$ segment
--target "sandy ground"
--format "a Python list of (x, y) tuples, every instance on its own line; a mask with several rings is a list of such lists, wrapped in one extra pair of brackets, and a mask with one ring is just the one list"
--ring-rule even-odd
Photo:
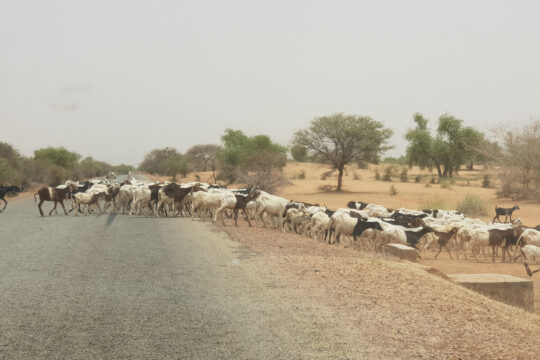
[[(281, 289), (289, 289), (304, 300), (298, 304), (300, 312), (306, 304), (319, 303), (334, 307), (336, 320), (352, 330), (360, 328), (364, 339), (378, 350), (370, 354), (370, 358), (429, 359), (498, 359), (511, 358), (518, 359), (537, 358), (540, 353), (540, 342), (535, 334), (540, 328), (540, 317), (489, 299), (428, 273), (411, 263), (391, 261), (347, 248), (326, 245), (307, 238), (257, 226), (250, 229), (243, 221), (240, 227), (215, 225), (220, 229), (224, 229), (230, 236), (261, 256), (256, 257), (248, 262), (260, 282), (274, 282), (278, 294), (286, 296)], [(345, 332), (342, 341), (349, 341)]]

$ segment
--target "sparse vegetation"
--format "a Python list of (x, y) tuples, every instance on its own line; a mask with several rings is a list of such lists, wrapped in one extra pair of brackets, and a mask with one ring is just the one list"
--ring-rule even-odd
[(398, 193), (397, 188), (393, 185), (391, 185), (390, 188), (390, 196), (396, 196)]
[(403, 182), (408, 182), (408, 171), (407, 167), (403, 167), (401, 172), (400, 175), (400, 181)]
[(483, 176), (482, 185), (482, 187), (486, 188), (490, 188), (491, 187), (491, 183), (490, 176), (486, 174), (486, 175)]
[(459, 203), (457, 207), (457, 210), (468, 216), (483, 216), (488, 214), (487, 207), (486, 203), (476, 195), (472, 194), (467, 194), (464, 200)]
[(451, 181), (447, 180), (444, 180), (440, 181), (440, 186), (441, 188), (450, 190), (452, 189), (451, 185), (452, 185)]
[(392, 177), (395, 177), (397, 174), (398, 169), (397, 165), (393, 164), (390, 164), (385, 168), (385, 172), (383, 177), (382, 180), (385, 181), (391, 182), (392, 181)]
[(330, 185), (326, 184), (328, 185), (323, 185), (319, 186), (319, 190), (322, 192), (331, 192), (335, 191), (336, 187), (332, 185)]
[(326, 180), (328, 177), (333, 175), (334, 171), (335, 170), (328, 170), (330, 171), (323, 172), (321, 175), (320, 179), (322, 180)]
[(419, 204), (419, 209), (448, 209), (445, 201), (441, 198), (437, 197), (432, 197), (434, 198), (422, 199), (422, 200)]

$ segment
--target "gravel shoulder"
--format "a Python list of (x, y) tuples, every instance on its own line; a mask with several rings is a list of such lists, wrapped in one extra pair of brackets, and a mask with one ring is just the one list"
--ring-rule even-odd
[(251, 273), (256, 275), (258, 281), (264, 284), (280, 284), (279, 288), (266, 290), (277, 298), (285, 297), (301, 299), (300, 308), (323, 306), (331, 309), (333, 322), (339, 324), (341, 341), (349, 344), (353, 355), (363, 347), (355, 345), (355, 339), (361, 339), (368, 344), (369, 358), (488, 359), (537, 359), (540, 355), (540, 341), (537, 335), (540, 329), (540, 317), (492, 300), (428, 273), (409, 263), (392, 261), (343, 247), (331, 246), (299, 236), (259, 227), (250, 228), (243, 224), (237, 228), (230, 223), (228, 227), (220, 227), (234, 239), (261, 255), (250, 260), (246, 266), (252, 268)]

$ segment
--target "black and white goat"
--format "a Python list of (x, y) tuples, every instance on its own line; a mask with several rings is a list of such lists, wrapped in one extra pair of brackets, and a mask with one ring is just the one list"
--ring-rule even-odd
[(508, 218), (509, 217), (510, 217), (510, 221), (512, 221), (512, 215), (515, 210), (520, 210), (519, 206), (515, 205), (514, 207), (510, 208), (503, 208), (496, 206), (495, 209), (496, 214), (492, 222), (494, 223), (496, 219), (499, 223), (500, 221), (499, 216), (504, 215), (505, 217), (505, 223), (507, 222)]

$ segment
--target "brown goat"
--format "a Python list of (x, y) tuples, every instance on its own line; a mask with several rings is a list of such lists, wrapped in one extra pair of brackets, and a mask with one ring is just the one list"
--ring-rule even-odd
[(511, 256), (509, 250), (510, 245), (517, 245), (517, 240), (521, 234), (522, 230), (522, 226), (513, 226), (512, 228), (503, 230), (499, 229), (492, 229), (488, 230), (489, 236), (489, 244), (492, 248), (492, 262), (495, 262), (495, 252), (497, 247), (501, 247), (503, 252), (502, 257), (502, 262), (505, 262), (506, 253), (511, 260)]
[(438, 258), (437, 257), (441, 252), (444, 246), (447, 250), (451, 259), (453, 259), (450, 250), (448, 246), (448, 242), (456, 235), (459, 229), (457, 227), (453, 227), (449, 232), (442, 232), (434, 231), (435, 234), (438, 238), (438, 243), (440, 247), (439, 252), (435, 255), (434, 259)]
[(41, 206), (45, 201), (53, 201), (54, 205), (53, 209), (49, 213), (49, 217), (53, 211), (56, 211), (57, 203), (60, 203), (64, 211), (65, 215), (68, 215), (63, 204), (63, 200), (67, 199), (72, 194), (70, 193), (77, 188), (75, 184), (70, 184), (64, 188), (60, 188), (60, 189), (52, 187), (42, 187), (38, 192), (34, 194), (35, 201), (37, 201), (36, 196), (38, 194), (40, 201), (38, 205), (39, 212), (42, 217), (44, 216)]

